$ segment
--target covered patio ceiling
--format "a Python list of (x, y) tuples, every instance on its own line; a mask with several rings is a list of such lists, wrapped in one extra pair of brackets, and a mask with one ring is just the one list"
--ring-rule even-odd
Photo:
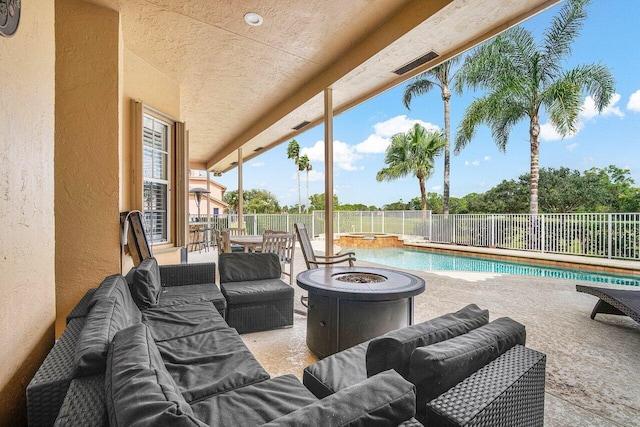
[[(185, 121), (190, 132), (190, 168), (223, 173), (235, 167), (238, 158), (237, 149), (241, 147), (245, 161), (324, 121), (323, 89), (332, 87), (334, 114), (338, 114), (473, 46), (555, 4), (561, 0), (260, 0), (92, 0), (92, 2), (120, 11), (125, 47), (180, 84), (181, 120)], [(401, 75), (394, 71), (433, 51), (436, 57)], [(256, 12), (264, 18), (262, 26), (248, 26), (242, 18), (247, 12)], [(295, 130), (303, 122), (310, 123)]]

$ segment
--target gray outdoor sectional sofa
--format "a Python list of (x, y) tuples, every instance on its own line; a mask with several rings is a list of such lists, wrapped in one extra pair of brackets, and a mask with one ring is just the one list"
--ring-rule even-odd
[(546, 355), (525, 347), (526, 333), (524, 325), (504, 316), (489, 323), (489, 313), (472, 304), (454, 313), (450, 313), (428, 321), (393, 331), (327, 357), (304, 369), (303, 384), (319, 398), (330, 396), (391, 368), (416, 386), (416, 419), (427, 426), (542, 426), (544, 422), (544, 399)]
[(107, 277), (97, 289), (88, 292), (69, 315), (66, 328), (27, 388), (29, 426), (209, 426), (398, 425), (407, 420), (411, 425), (415, 412), (415, 387), (394, 371), (383, 372), (322, 399), (316, 398), (293, 374), (271, 378), (246, 347), (238, 333), (225, 322), (226, 301), (214, 282), (215, 264), (205, 264), (159, 267), (151, 257), (129, 274), (130, 284), (119, 274)]

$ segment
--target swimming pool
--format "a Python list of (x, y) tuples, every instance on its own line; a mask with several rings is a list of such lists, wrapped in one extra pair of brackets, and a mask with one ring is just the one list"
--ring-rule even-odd
[(577, 270), (555, 268), (487, 259), (398, 248), (358, 248), (356, 254), (357, 259), (376, 263), (398, 268), (428, 271), (434, 270), (483, 272), (516, 275), (526, 275), (613, 284), (635, 286), (640, 286), (640, 278), (625, 276), (602, 274)]

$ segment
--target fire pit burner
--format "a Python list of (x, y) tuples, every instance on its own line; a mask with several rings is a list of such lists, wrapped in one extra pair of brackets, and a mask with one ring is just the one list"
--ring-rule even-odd
[(378, 283), (387, 280), (387, 278), (381, 275), (369, 273), (342, 273), (332, 276), (337, 280), (344, 282), (355, 283)]

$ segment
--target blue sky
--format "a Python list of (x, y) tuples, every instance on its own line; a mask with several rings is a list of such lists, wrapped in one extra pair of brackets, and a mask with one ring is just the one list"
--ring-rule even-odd
[[(640, 135), (640, 29), (640, 0), (595, 0), (588, 7), (588, 16), (580, 36), (574, 43), (572, 56), (566, 61), (565, 68), (599, 62), (608, 66), (616, 79), (616, 93), (609, 107), (601, 114), (596, 114), (590, 99), (585, 99), (577, 134), (560, 140), (543, 118), (540, 152), (540, 167), (567, 167), (581, 171), (594, 167), (605, 167), (612, 164), (629, 170), (636, 183), (640, 187), (640, 156), (637, 151)], [(411, 111), (401, 105), (404, 83), (334, 118), (334, 190), (341, 203), (358, 203), (380, 206), (400, 200), (406, 201), (419, 196), (418, 182), (415, 176), (379, 184), (374, 176), (384, 165), (384, 149), (393, 133), (407, 130), (418, 120), (426, 127), (443, 128), (443, 107), (438, 88), (412, 101)], [(496, 147), (486, 126), (479, 127), (475, 137), (460, 154), (451, 156), (451, 196), (460, 197), (473, 192), (483, 193), (505, 179), (513, 179), (529, 171), (530, 154), (528, 140), (528, 122), (523, 121), (512, 130), (506, 152), (502, 153)], [(249, 162), (244, 167), (244, 189), (264, 188), (275, 194), (281, 205), (297, 204), (296, 168), (292, 160), (286, 158), (286, 142)], [(309, 155), (313, 167), (309, 184), (311, 194), (324, 192), (323, 127), (319, 126), (296, 137), (303, 153)], [(481, 93), (468, 90), (461, 96), (453, 94), (451, 102), (452, 139), (467, 107)], [(563, 4), (539, 14), (522, 25), (539, 38)], [(427, 190), (442, 194), (443, 174), (443, 159), (439, 156), (433, 176), (427, 182)], [(215, 179), (231, 190), (237, 189), (237, 169)], [(306, 189), (305, 174), (301, 172), (301, 193), (304, 201)]]

